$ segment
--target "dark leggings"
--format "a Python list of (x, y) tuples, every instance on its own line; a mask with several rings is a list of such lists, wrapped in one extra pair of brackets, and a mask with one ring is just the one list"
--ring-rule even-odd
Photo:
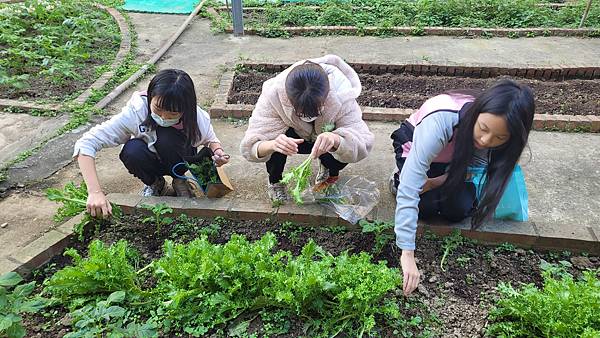
[[(150, 151), (146, 142), (141, 139), (131, 139), (125, 143), (119, 157), (129, 172), (142, 181), (145, 185), (151, 185), (155, 182), (157, 178), (167, 175), (173, 176), (171, 169), (174, 165), (183, 161), (183, 157), (191, 156), (195, 155), (197, 150), (186, 142), (186, 138), (183, 132), (172, 127), (157, 127), (156, 131), (157, 135), (157, 140), (154, 145), (157, 153)], [(177, 174), (183, 175), (187, 169), (183, 166), (177, 169)]]
[[(477, 205), (476, 192), (474, 184), (470, 182), (466, 182), (450, 194), (443, 193), (441, 187), (426, 192), (420, 195), (419, 210), (419, 217), (424, 219), (436, 216), (440, 216), (452, 222), (458, 222), (472, 215), (476, 205)], [(445, 174), (448, 163), (432, 163), (426, 175), (430, 178), (437, 177)], [(394, 178), (396, 186), (398, 185), (399, 175), (404, 164), (405, 158), (401, 158), (397, 160), (399, 172), (395, 174)]]
[[(284, 170), (287, 156), (278, 152), (274, 152), (266, 163), (267, 170), (269, 175), (269, 183), (278, 183), (282, 178), (282, 174)], [(325, 153), (319, 157), (321, 162), (329, 171), (329, 176), (338, 176), (340, 171), (347, 165), (347, 163), (343, 163), (337, 160), (329, 153)], [(315, 143), (305, 141), (298, 145), (298, 154), (310, 154)], [(290, 128), (285, 134), (287, 136), (293, 138), (300, 139), (301, 137), (296, 133), (294, 129)]]

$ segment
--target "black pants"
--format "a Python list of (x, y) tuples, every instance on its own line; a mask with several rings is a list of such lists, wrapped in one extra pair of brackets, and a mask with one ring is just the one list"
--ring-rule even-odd
[[(149, 150), (146, 142), (140, 139), (132, 139), (126, 142), (119, 156), (120, 159), (131, 174), (140, 179), (144, 184), (149, 185), (153, 184), (157, 178), (167, 175), (173, 176), (172, 171), (172, 167), (176, 164), (182, 162), (184, 157), (195, 155), (197, 150), (186, 142), (186, 137), (181, 131), (171, 127), (157, 127), (156, 131), (157, 135), (157, 140), (154, 145), (157, 154)], [(177, 169), (177, 174), (183, 175), (187, 169), (183, 166)]]
[[(430, 190), (420, 195), (419, 210), (419, 217), (424, 219), (436, 216), (440, 216), (452, 222), (458, 222), (472, 215), (477, 203), (475, 185), (470, 182), (466, 182), (453, 192), (449, 193), (443, 192), (441, 187)], [(437, 177), (445, 174), (448, 163), (432, 163), (426, 175), (430, 178)], [(397, 161), (399, 171), (396, 175), (400, 173), (404, 164), (405, 158), (400, 157)], [(396, 187), (399, 182), (399, 176), (394, 176)]]
[[(282, 178), (282, 174), (284, 170), (287, 156), (278, 152), (274, 152), (266, 163), (267, 170), (269, 175), (269, 183), (278, 183)], [(347, 165), (347, 163), (343, 163), (335, 159), (331, 153), (325, 153), (319, 157), (321, 162), (329, 171), (329, 176), (338, 176), (340, 171)], [(298, 145), (298, 154), (310, 154), (315, 143), (307, 142), (306, 140)], [(291, 128), (284, 134), (289, 137), (298, 139), (302, 138)]]

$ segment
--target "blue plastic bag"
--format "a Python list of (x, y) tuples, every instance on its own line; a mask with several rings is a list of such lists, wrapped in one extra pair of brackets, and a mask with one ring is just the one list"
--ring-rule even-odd
[[(495, 211), (494, 218), (498, 219), (520, 221), (528, 221), (528, 195), (523, 173), (520, 166), (516, 165), (508, 182), (503, 195)], [(479, 200), (485, 180), (485, 167), (469, 167), (467, 172), (471, 175), (467, 181), (474, 183), (476, 188), (478, 201)]]

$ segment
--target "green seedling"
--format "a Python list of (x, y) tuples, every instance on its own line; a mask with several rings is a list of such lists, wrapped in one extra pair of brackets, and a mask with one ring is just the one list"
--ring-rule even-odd
[(470, 257), (463, 256), (456, 258), (457, 263), (462, 267), (465, 267), (467, 264), (471, 259)]
[(145, 218), (141, 222), (145, 224), (150, 223), (154, 223), (157, 229), (155, 233), (160, 233), (162, 226), (172, 224), (174, 220), (170, 217), (164, 217), (164, 215), (171, 214), (173, 213), (173, 209), (169, 207), (164, 203), (160, 203), (153, 206), (145, 204), (141, 206), (144, 209), (151, 211), (153, 215)]
[(362, 220), (358, 223), (362, 228), (362, 233), (373, 233), (375, 236), (375, 243), (372, 251), (374, 255), (380, 254), (383, 249), (394, 237), (394, 236), (386, 231), (394, 228), (394, 222), (386, 222), (377, 220), (372, 222)]
[(442, 246), (444, 250), (440, 265), (441, 270), (445, 272), (444, 263), (447, 257), (457, 248), (462, 244), (464, 239), (461, 235), (461, 230), (455, 229), (452, 234), (444, 238), (443, 242), (443, 246)]
[(503, 243), (496, 247), (495, 252), (499, 253), (506, 252), (515, 252), (516, 248), (513, 244), (506, 242)]

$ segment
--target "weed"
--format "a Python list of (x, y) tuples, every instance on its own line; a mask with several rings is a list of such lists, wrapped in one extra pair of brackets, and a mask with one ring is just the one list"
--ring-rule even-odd
[(125, 300), (126, 292), (122, 291), (117, 291), (110, 294), (106, 300), (99, 301), (91, 305), (87, 305), (72, 312), (71, 316), (73, 319), (72, 325), (76, 332), (67, 333), (64, 338), (93, 337), (107, 336), (110, 337), (134, 337), (143, 338), (158, 337), (157, 327), (159, 326), (150, 318), (145, 324), (139, 324), (130, 320), (130, 314), (124, 307), (120, 306)]
[(161, 203), (154, 205), (149, 205), (145, 204), (141, 206), (144, 209), (151, 211), (152, 215), (153, 216), (145, 217), (142, 221), (143, 224), (152, 223), (156, 226), (156, 234), (160, 233), (161, 227), (165, 225), (169, 225), (173, 223), (173, 218), (169, 217), (164, 217), (164, 215), (171, 214), (173, 213), (173, 209), (167, 206), (166, 203)]
[[(90, 214), (86, 212), (86, 208), (88, 195), (87, 188), (83, 181), (78, 188), (73, 182), (68, 182), (63, 189), (52, 188), (46, 189), (46, 195), (49, 200), (63, 204), (58, 209), (54, 217), (54, 222), (61, 222), (68, 218), (75, 216), (85, 211), (85, 215), (82, 220), (73, 226), (73, 232), (78, 235), (79, 240), (83, 240), (84, 234), (84, 229), (86, 225), (96, 221), (96, 230), (98, 232), (101, 220), (99, 219), (93, 219)], [(112, 209), (113, 217), (118, 218), (123, 214), (119, 206), (111, 203)]]
[(454, 229), (452, 234), (444, 238), (442, 246), (444, 250), (442, 258), (440, 262), (440, 267), (442, 271), (446, 271), (444, 267), (444, 263), (447, 257), (457, 248), (463, 243), (464, 238), (463, 238), (459, 229)]
[(471, 259), (471, 257), (461, 256), (462, 257), (458, 257), (456, 260), (459, 265), (460, 266), (464, 268), (464, 267), (468, 265), (468, 263)]
[(512, 243), (504, 242), (495, 248), (495, 252), (498, 253), (510, 253), (515, 252), (516, 248)]
[(373, 254), (378, 255), (389, 242), (393, 240), (394, 236), (390, 233), (388, 231), (394, 228), (394, 222), (389, 222), (381, 221), (377, 220), (372, 222), (362, 220), (358, 223), (362, 228), (362, 233), (373, 233), (375, 236), (375, 243), (372, 250)]

